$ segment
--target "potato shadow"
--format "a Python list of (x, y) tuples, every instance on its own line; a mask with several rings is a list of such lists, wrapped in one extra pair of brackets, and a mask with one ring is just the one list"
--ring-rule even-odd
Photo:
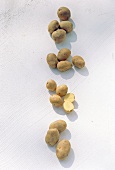
[(65, 115), (65, 112), (63, 108), (61, 107), (57, 107), (53, 106), (53, 110), (58, 114), (61, 115)]
[(70, 18), (69, 21), (72, 22), (73, 26), (73, 30), (76, 26), (76, 25), (74, 21)]
[(88, 76), (89, 74), (89, 72), (86, 66), (84, 67), (81, 69), (80, 69), (76, 67), (74, 67), (77, 72), (83, 76)]
[(77, 102), (75, 100), (73, 104), (74, 104), (74, 109), (78, 109), (79, 106)]
[(78, 118), (78, 116), (76, 112), (74, 111), (70, 112), (72, 113), (66, 114), (66, 115), (71, 122), (73, 122), (77, 120)]
[(56, 151), (56, 145), (53, 146), (47, 145), (50, 150), (55, 153)]
[(60, 73), (58, 69), (56, 68), (52, 69), (54, 68), (49, 67), (52, 72), (56, 75), (59, 75)]
[(60, 136), (60, 140), (66, 139), (69, 140), (71, 139), (71, 132), (67, 129), (61, 133)]
[(48, 90), (49, 94), (51, 95), (55, 94), (55, 90), (54, 92)]

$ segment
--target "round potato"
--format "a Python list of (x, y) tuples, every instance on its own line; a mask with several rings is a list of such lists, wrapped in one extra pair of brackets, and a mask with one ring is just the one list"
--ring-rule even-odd
[(63, 21), (61, 22), (60, 23), (60, 28), (63, 29), (68, 33), (70, 33), (73, 29), (73, 24), (69, 21)]
[(49, 129), (47, 132), (45, 139), (46, 143), (52, 146), (54, 146), (58, 141), (60, 136), (58, 131), (55, 127), (54, 129)]
[(63, 107), (65, 111), (65, 112), (69, 113), (73, 111), (74, 107), (73, 103), (70, 102), (70, 101), (66, 101), (63, 103)]
[(60, 19), (60, 20), (65, 21), (69, 19), (71, 15), (71, 14), (70, 10), (66, 7), (60, 7), (57, 12), (57, 14)]
[(75, 95), (73, 93), (69, 93), (64, 96), (64, 101), (67, 101), (74, 102), (75, 98)]
[(65, 121), (63, 120), (58, 120), (56, 121), (51, 123), (49, 127), (49, 129), (53, 129), (56, 128), (59, 132), (60, 133), (64, 131), (66, 129), (67, 125)]
[(61, 160), (65, 159), (68, 155), (70, 151), (71, 147), (71, 145), (69, 141), (65, 139), (60, 141), (59, 142), (57, 145), (56, 150), (56, 154), (57, 158)]
[(68, 61), (60, 61), (59, 63), (58, 61), (57, 67), (59, 71), (64, 72), (72, 68), (72, 64)]
[(50, 22), (48, 26), (48, 32), (51, 34), (59, 28), (59, 22), (56, 20), (54, 20)]
[(59, 29), (57, 30), (52, 33), (52, 37), (56, 44), (57, 42), (57, 44), (63, 42), (65, 40), (66, 36), (66, 31), (62, 29)]
[(56, 82), (54, 80), (50, 79), (51, 80), (48, 80), (46, 84), (46, 88), (50, 91), (55, 91), (57, 86)]
[(56, 89), (56, 94), (62, 97), (66, 95), (68, 90), (68, 87), (67, 86), (63, 84), (63, 85), (58, 86)]
[(80, 56), (75, 56), (72, 58), (72, 62), (76, 67), (81, 68), (83, 68), (85, 66), (85, 62), (83, 58)]
[(46, 60), (47, 60), (48, 65), (52, 68), (56, 68), (57, 67), (58, 59), (57, 61), (57, 56), (53, 53), (49, 53), (47, 56)]
[(51, 96), (50, 95), (50, 100), (51, 104), (57, 107), (61, 107), (63, 105), (63, 101), (61, 97), (59, 95), (55, 94)]
[(66, 48), (62, 48), (58, 53), (57, 57), (59, 61), (63, 61), (68, 59), (67, 58), (71, 55), (71, 51), (70, 50)]

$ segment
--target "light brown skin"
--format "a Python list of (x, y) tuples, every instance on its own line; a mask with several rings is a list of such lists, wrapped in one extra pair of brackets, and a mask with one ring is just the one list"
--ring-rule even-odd
[(49, 129), (47, 132), (46, 137), (45, 135), (45, 140), (48, 145), (54, 146), (59, 140), (60, 135), (59, 134), (58, 130), (55, 128), (53, 129)]
[(72, 64), (68, 61), (60, 61), (59, 63), (58, 61), (57, 67), (59, 71), (64, 72), (72, 68)]
[(80, 56), (74, 56), (72, 59), (72, 63), (78, 68), (83, 68), (85, 66), (85, 62), (83, 58)]
[(59, 28), (59, 22), (56, 20), (54, 20), (50, 22), (48, 26), (48, 32), (51, 34)]
[(50, 100), (51, 104), (57, 107), (61, 107), (63, 105), (63, 101), (61, 97), (59, 95), (55, 94), (51, 96), (50, 95)]
[(64, 131), (66, 129), (67, 125), (65, 121), (63, 120), (58, 120), (56, 121), (51, 123), (49, 127), (49, 129), (53, 129), (56, 128), (59, 132), (60, 133)]
[(52, 38), (55, 42), (56, 43), (58, 44), (64, 41), (66, 37), (66, 31), (62, 29), (59, 29), (55, 31), (52, 33)]
[(68, 87), (67, 86), (63, 84), (63, 85), (58, 86), (56, 89), (56, 94), (62, 97), (66, 95), (68, 90)]
[(73, 29), (73, 24), (69, 21), (63, 21), (61, 22), (60, 23), (60, 28), (63, 29), (68, 33), (70, 33)]
[(57, 86), (56, 82), (54, 80), (50, 79), (51, 80), (48, 80), (46, 84), (46, 88), (50, 91), (55, 91)]
[(70, 151), (71, 147), (71, 145), (69, 141), (64, 139), (64, 140), (59, 141), (59, 143), (57, 145), (56, 150), (56, 154), (57, 158), (61, 160), (65, 159), (68, 155)]
[(70, 50), (66, 48), (62, 48), (58, 53), (57, 57), (59, 61), (62, 61), (67, 60), (67, 57), (68, 59), (71, 54), (71, 51)]
[(60, 20), (64, 21), (68, 20), (71, 16), (71, 14), (70, 10), (66, 7), (60, 7), (57, 12), (57, 14), (60, 19)]
[(52, 68), (57, 68), (57, 65), (58, 61), (57, 56), (53, 53), (49, 53), (47, 56), (46, 60), (47, 60), (48, 65)]

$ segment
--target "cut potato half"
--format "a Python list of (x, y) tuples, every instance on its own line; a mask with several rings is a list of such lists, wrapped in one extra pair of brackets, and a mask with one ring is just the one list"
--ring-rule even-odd
[(64, 101), (74, 102), (75, 98), (75, 95), (73, 93), (69, 93), (64, 96)]
[(72, 111), (73, 111), (74, 107), (73, 103), (70, 102), (70, 101), (66, 101), (63, 103), (63, 107), (66, 112), (69, 113)]

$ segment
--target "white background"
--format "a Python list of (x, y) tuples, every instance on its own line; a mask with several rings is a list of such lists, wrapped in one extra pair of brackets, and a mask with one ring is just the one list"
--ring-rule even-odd
[[(77, 170), (115, 170), (115, 0), (28, 0), (0, 0), (0, 170), (62, 170), (66, 169)], [(66, 121), (68, 126), (67, 130), (61, 134), (61, 139), (65, 138), (70, 140), (72, 149), (68, 157), (65, 161), (59, 161), (55, 155), (55, 147), (51, 148), (46, 145), (44, 138), (50, 123), (58, 119), (62, 119)], [(63, 83), (68, 85), (69, 91), (74, 93), (76, 97), (75, 107), (75, 111), (69, 115), (65, 114), (62, 109), (53, 108), (49, 102), (49, 93), (45, 87), (46, 82), (49, 78), (56, 80), (58, 85)], [(66, 47), (72, 50), (72, 56), (79, 54), (86, 60), (86, 68), (79, 70), (74, 68), (64, 73), (53, 70), (49, 68), (46, 62), (46, 57), (48, 53), (52, 52), (57, 54), (62, 47)], [(67, 35), (66, 41), (58, 45), (55, 44), (47, 31), (47, 26), (51, 20), (58, 19), (57, 14), (57, 9), (62, 6), (67, 6), (71, 11), (74, 24), (74, 31)]]

